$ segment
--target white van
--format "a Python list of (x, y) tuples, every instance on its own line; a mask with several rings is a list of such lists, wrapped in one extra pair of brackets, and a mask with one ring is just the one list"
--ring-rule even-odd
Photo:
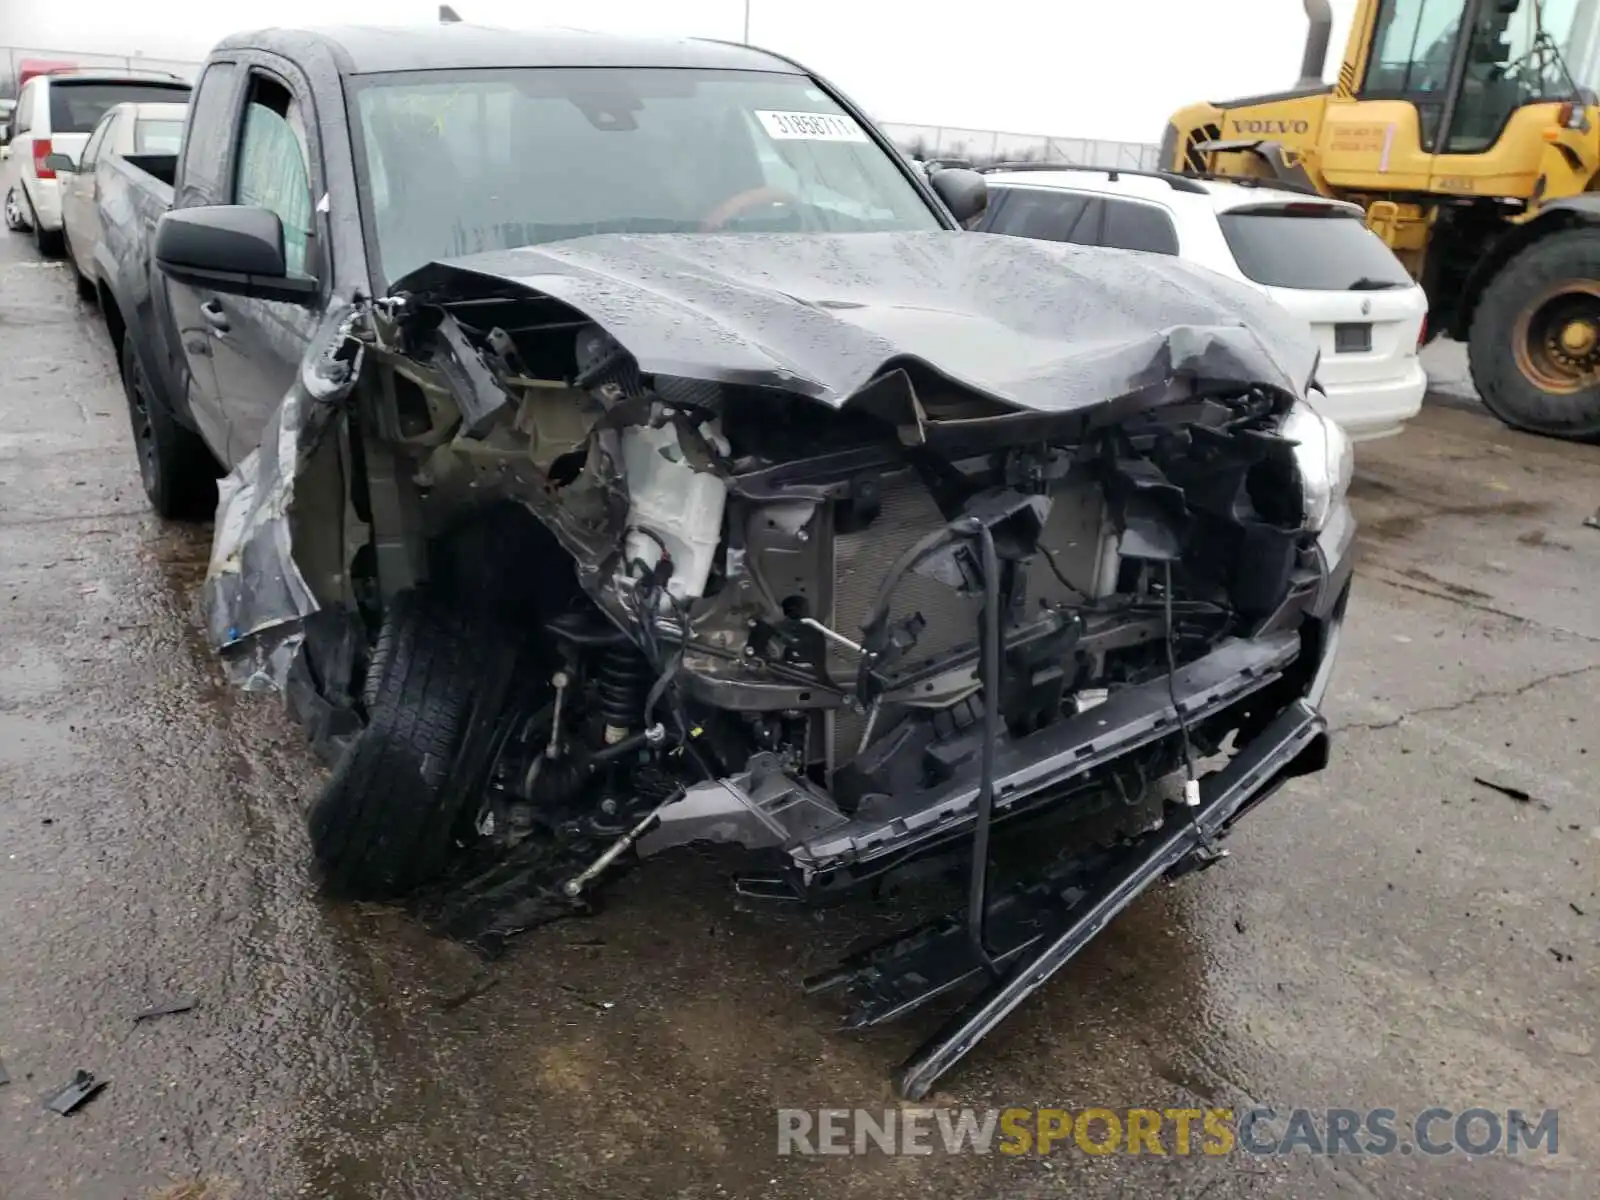
[(107, 110), (116, 104), (130, 101), (187, 103), (193, 87), (181, 77), (163, 72), (133, 71), (71, 70), (34, 75), (23, 84), (11, 120), (10, 156), (5, 161), (5, 220), (11, 230), (32, 229), (42, 254), (59, 254), (63, 230), (59, 182), (44, 160), (52, 153), (63, 153), (78, 161), (91, 133)]

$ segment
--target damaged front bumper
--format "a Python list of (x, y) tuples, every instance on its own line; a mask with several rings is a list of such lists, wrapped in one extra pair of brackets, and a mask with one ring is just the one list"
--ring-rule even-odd
[[(1002, 736), (995, 759), (994, 816), (997, 821), (1026, 812), (1070, 789), (1074, 781), (1211, 719), (1230, 726), (1249, 716), (1257, 728), (1266, 717), (1302, 711), (1314, 715), (1331, 680), (1353, 567), (1354, 520), (1341, 501), (1319, 535), (1315, 550), (1316, 567), (1253, 636), (1228, 639), (1167, 677), (1117, 690), (1099, 704), (1023, 737)], [(697, 784), (657, 811), (657, 822), (637, 843), (643, 856), (697, 841), (733, 842), (776, 858), (782, 876), (762, 882), (762, 890), (789, 888), (803, 896), (856, 884), (938, 844), (969, 838), (975, 821), (980, 785), (975, 728), (960, 767), (938, 786), (875, 796), (847, 815), (823, 789), (787, 770), (771, 756), (757, 756), (736, 776)], [(937, 747), (949, 759), (949, 745)]]
[[(985, 928), (991, 963), (1000, 973), (903, 1064), (896, 1076), (897, 1089), (908, 1099), (919, 1099), (1007, 1015), (1044, 984), (1154, 882), (1212, 864), (1222, 855), (1213, 846), (1244, 814), (1292, 778), (1322, 769), (1328, 757), (1326, 722), (1306, 701), (1297, 699), (1201, 786), (1201, 802), (1187, 817), (1105, 852), (1074, 859), (989, 901)], [(947, 994), (986, 980), (985, 966), (971, 954), (964, 922), (949, 916), (853, 954), (831, 972), (808, 981), (809, 992), (845, 991), (854, 1005), (846, 1024), (861, 1029), (893, 1020)]]
[[(976, 745), (955, 780), (934, 789), (877, 797), (851, 815), (842, 814), (823, 791), (762, 758), (736, 777), (691, 786), (682, 798), (660, 810), (658, 827), (639, 841), (646, 856), (676, 845), (705, 840), (738, 841), (750, 849), (777, 849), (790, 860), (797, 884), (806, 891), (877, 873), (934, 842), (960, 838), (972, 828), (979, 791)], [(1234, 639), (1180, 669), (1171, 681), (1162, 679), (1118, 691), (1103, 703), (1023, 738), (1009, 739), (999, 748), (995, 781), (995, 815), (998, 820), (1095, 769), (1179, 732), (1180, 715), (1191, 724), (1224, 711), (1280, 678), (1299, 653), (1299, 633), (1283, 632), (1252, 640)]]

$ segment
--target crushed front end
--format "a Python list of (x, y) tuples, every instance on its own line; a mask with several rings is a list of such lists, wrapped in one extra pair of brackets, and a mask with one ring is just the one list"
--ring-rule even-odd
[[(1160, 299), (1190, 323), (1088, 318), (1064, 332), (1020, 312), (1000, 330), (981, 295), (929, 308), (842, 296), (763, 275), (757, 297), (750, 262), (715, 262), (719, 239), (695, 240), (700, 290), (652, 313), (664, 287), (637, 261), (631, 273), (652, 286), (618, 298), (618, 263), (637, 248), (607, 237), (425, 270), (369, 312), (363, 372), (348, 405), (366, 479), (367, 534), (350, 554), (354, 609), (465, 574), (502, 645), (504, 702), (486, 719), (470, 825), (476, 846), (430, 901), (444, 928), (481, 942), (575, 909), (619, 862), (698, 842), (736, 843), (750, 853), (739, 886), (751, 894), (819, 901), (928, 863), (960, 873), (967, 893), (961, 912), (855, 957), (823, 982), (854, 994), (857, 1025), (886, 1019), (967, 984), (989, 981), (979, 1003), (902, 1078), (914, 1096), (1153, 880), (1208, 863), (1236, 817), (1287, 778), (1323, 765), (1327, 738), (1315, 708), (1325, 687), (1350, 578), (1349, 446), (1304, 398), (1312, 362), (1270, 313), (1194, 274), (1186, 301)], [(988, 278), (981, 255), (1015, 256), (1012, 239), (961, 238), (965, 277)], [(1181, 267), (1117, 264), (1160, 294)], [(990, 869), (1020, 842), (1031, 865), (1017, 876)], [(1194, 324), (1224, 303), (1250, 320)], [(787, 335), (774, 335), (765, 308), (788, 312)], [(1050, 247), (1042, 266), (1087, 268)], [(970, 318), (982, 315), (985, 351), (974, 354)]]

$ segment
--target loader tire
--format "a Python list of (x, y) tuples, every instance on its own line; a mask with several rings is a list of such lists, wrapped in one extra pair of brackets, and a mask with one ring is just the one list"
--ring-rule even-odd
[(1473, 382), (1484, 405), (1507, 426), (1535, 434), (1577, 441), (1600, 440), (1600, 229), (1580, 228), (1548, 235), (1514, 256), (1490, 282), (1474, 313), (1469, 332), (1469, 363)]
[(388, 605), (371, 659), (364, 692), (369, 722), (345, 754), (308, 815), (312, 850), (328, 891), (347, 899), (394, 900), (442, 874), (471, 830), (462, 826), (474, 814), (481, 780), (487, 771), (475, 732), (485, 708), (498, 707), (503, 690), (494, 677), (510, 670), (494, 666), (510, 656), (493, 654), (495, 639), (421, 590), (401, 593)]

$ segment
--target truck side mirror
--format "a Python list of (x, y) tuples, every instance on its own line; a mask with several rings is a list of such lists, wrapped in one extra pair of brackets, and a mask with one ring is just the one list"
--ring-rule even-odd
[(276, 214), (262, 207), (239, 205), (214, 205), (172, 210), (162, 216), (157, 226), (153, 253), (160, 270), (172, 280), (216, 292), (307, 305), (313, 303), (320, 293), (320, 283), (312, 276), (289, 272), (286, 266), (282, 222)]
[(70, 155), (60, 152), (53, 152), (45, 156), (42, 166), (57, 173), (74, 174), (77, 170), (77, 165)]
[(981, 173), (967, 168), (942, 168), (929, 173), (929, 181), (933, 189), (962, 226), (983, 212), (987, 205), (987, 182)]

